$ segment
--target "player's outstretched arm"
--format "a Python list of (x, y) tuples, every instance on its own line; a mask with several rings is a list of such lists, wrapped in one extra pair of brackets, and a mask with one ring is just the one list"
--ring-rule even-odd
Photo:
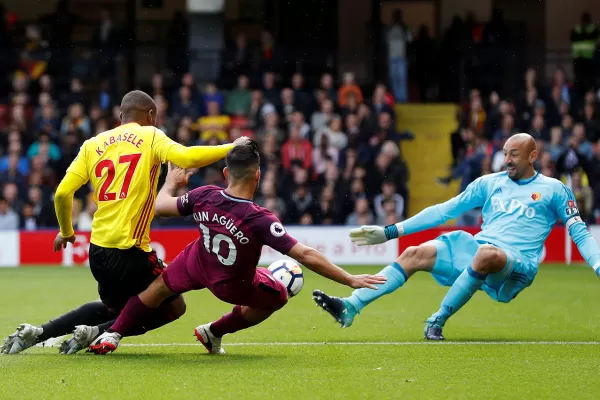
[(74, 194), (81, 186), (85, 184), (86, 180), (80, 176), (71, 172), (67, 172), (61, 181), (55, 193), (54, 199), (55, 211), (60, 228), (60, 231), (55, 240), (54, 245), (54, 251), (58, 251), (62, 248), (66, 248), (66, 242), (74, 243), (75, 239), (74, 230), (72, 224), (72, 211)]
[(168, 172), (163, 185), (157, 196), (155, 203), (155, 211), (156, 215), (165, 217), (172, 216), (181, 216), (177, 204), (177, 198), (175, 195), (176, 190), (181, 186), (186, 185), (191, 174), (183, 169), (176, 166), (169, 162), (168, 165)]
[(382, 227), (369, 225), (351, 229), (349, 234), (352, 242), (360, 246), (381, 244), (389, 240), (438, 226), (446, 222), (459, 216), (465, 212), (475, 208), (483, 206), (486, 197), (484, 185), (481, 177), (473, 182), (459, 195), (443, 203), (428, 207), (423, 210), (416, 215), (402, 222)]
[(313, 248), (297, 242), (287, 254), (303, 265), (320, 275), (339, 283), (355, 288), (368, 288), (377, 290), (376, 284), (384, 284), (387, 278), (376, 275), (352, 275), (332, 263), (322, 254)]
[(168, 150), (166, 160), (171, 162), (183, 168), (200, 168), (211, 164), (224, 158), (235, 145), (242, 144), (249, 139), (246, 137), (240, 137), (234, 141), (234, 143), (215, 146), (198, 146), (186, 147), (179, 144), (173, 144)]
[(600, 277), (600, 248), (588, 230), (580, 215), (575, 197), (570, 189), (561, 184), (561, 186), (555, 193), (553, 197), (555, 211), (559, 217), (564, 222), (569, 234), (579, 249), (580, 253), (589, 265), (594, 269), (596, 276)]

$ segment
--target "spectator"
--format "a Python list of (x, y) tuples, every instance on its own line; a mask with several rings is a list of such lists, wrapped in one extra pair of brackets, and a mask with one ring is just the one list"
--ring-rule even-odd
[(122, 39), (118, 29), (112, 18), (111, 12), (105, 7), (100, 10), (100, 17), (101, 21), (99, 25), (95, 30), (93, 40), (94, 44), (95, 56), (97, 64), (97, 74), (101, 79), (113, 77), (116, 67), (115, 59), (120, 49)]
[(361, 133), (358, 116), (354, 114), (348, 114), (345, 119), (345, 127), (348, 140), (348, 146), (354, 148), (358, 146), (358, 140), (360, 139)]
[(327, 166), (329, 162), (338, 163), (339, 155), (339, 150), (330, 144), (329, 137), (326, 135), (321, 135), (319, 144), (315, 144), (312, 155), (312, 162), (314, 171), (316, 175), (320, 176), (324, 174), (326, 170)]
[(293, 92), (293, 102), (296, 108), (303, 113), (305, 117), (309, 115), (310, 111), (309, 107), (311, 102), (309, 94), (305, 91), (304, 84), (304, 76), (297, 72), (292, 75), (292, 80), (291, 80)]
[(290, 131), (290, 136), (288, 141), (284, 143), (281, 149), (281, 157), (282, 165), (286, 170), (290, 170), (293, 161), (299, 161), (303, 167), (303, 168), (310, 169), (312, 165), (312, 147), (309, 141), (302, 137), (300, 130), (296, 127), (292, 127)]
[(509, 114), (503, 116), (501, 129), (495, 132), (493, 136), (493, 144), (496, 149), (502, 149), (503, 146), (506, 140), (513, 135), (516, 131), (514, 128), (514, 117)]
[(265, 100), (276, 106), (279, 104), (280, 98), (280, 93), (276, 86), (275, 75), (273, 72), (266, 72), (263, 76), (263, 82), (262, 93)]
[(593, 146), (591, 142), (586, 139), (585, 130), (585, 126), (581, 123), (576, 123), (573, 128), (573, 137), (577, 145), (578, 151), (582, 155), (587, 159), (591, 159), (593, 155)]
[(86, 94), (85, 94), (83, 85), (80, 79), (76, 78), (72, 78), (70, 82), (70, 91), (64, 93), (61, 97), (61, 107), (66, 108), (75, 103), (79, 103), (86, 106), (88, 102)]
[(33, 212), (33, 205), (28, 201), (26, 201), (23, 206), (22, 211), (20, 218), (19, 228), (23, 230), (30, 231), (36, 231), (38, 228), (37, 220)]
[(404, 23), (402, 10), (396, 8), (392, 15), (392, 24), (387, 30), (386, 36), (388, 55), (390, 81), (394, 94), (395, 100), (400, 103), (404, 103), (408, 101), (408, 75), (407, 52), (408, 44), (413, 41), (411, 28)]
[(217, 90), (216, 84), (212, 83), (208, 83), (205, 88), (205, 91), (203, 95), (203, 105), (204, 109), (208, 109), (208, 104), (211, 102), (216, 102), (219, 107), (219, 113), (223, 112), (224, 110), (225, 101), (224, 97), (222, 93)]
[(313, 132), (317, 132), (326, 127), (333, 116), (334, 106), (333, 101), (329, 99), (325, 99), (320, 103), (320, 107), (319, 111), (313, 113), (311, 117), (311, 128)]
[(15, 230), (19, 228), (19, 218), (16, 212), (15, 212), (10, 208), (6, 199), (0, 197), (0, 230)]
[(365, 197), (361, 197), (356, 200), (354, 209), (355, 211), (348, 216), (346, 220), (346, 225), (352, 225), (356, 226), (361, 225), (371, 225), (374, 223), (374, 219), (370, 209), (369, 208), (369, 201)]
[(174, 100), (174, 104), (172, 112), (174, 118), (179, 119), (185, 117), (189, 117), (193, 119), (197, 119), (201, 114), (202, 107), (201, 107), (200, 103), (193, 101), (192, 91), (189, 86), (184, 85), (179, 89), (178, 96), (176, 96)]
[(321, 77), (320, 82), (319, 89), (324, 92), (327, 98), (337, 104), (337, 93), (334, 87), (334, 83), (332, 75), (328, 73), (324, 73)]
[(306, 213), (310, 214), (312, 211), (314, 201), (313, 196), (305, 185), (299, 185), (295, 187), (295, 188), (291, 196), (290, 201), (287, 208), (288, 209), (290, 222), (295, 223), (300, 222), (301, 217)]
[(296, 112), (301, 112), (297, 107), (295, 103), (293, 90), (289, 88), (284, 88), (281, 92), (281, 97), (280, 102), (281, 112), (285, 120), (290, 123), (292, 119), (292, 115)]
[(379, 83), (375, 88), (372, 100), (372, 109), (377, 116), (382, 112), (386, 112), (391, 115), (393, 115), (394, 111), (391, 106), (387, 103), (386, 94), (387, 92), (385, 86)]
[(544, 141), (549, 139), (549, 135), (545, 127), (545, 122), (543, 116), (537, 115), (533, 117), (531, 128), (529, 133), (534, 139), (539, 140), (544, 140)]
[(303, 138), (310, 138), (310, 127), (305, 121), (305, 117), (301, 112), (295, 111), (291, 116), (290, 125), (289, 130), (297, 129), (300, 133)]
[(228, 139), (228, 131), (231, 121), (229, 116), (220, 114), (219, 109), (219, 104), (215, 101), (208, 101), (207, 107), (208, 115), (199, 119), (198, 122), (200, 130), (200, 140), (205, 143), (208, 142), (211, 137), (215, 137), (221, 142), (226, 142)]
[(238, 84), (236, 88), (228, 94), (225, 109), (226, 114), (248, 116), (250, 113), (252, 95), (248, 88), (249, 86), (249, 79), (245, 74), (238, 77)]
[(353, 73), (347, 72), (344, 75), (343, 82), (338, 91), (338, 103), (340, 107), (346, 107), (350, 96), (354, 96), (355, 103), (360, 105), (363, 101), (363, 97), (362, 92), (360, 88), (355, 82), (355, 78)]
[(600, 122), (597, 114), (595, 104), (587, 103), (584, 107), (583, 123), (585, 124), (586, 137), (589, 141), (594, 142), (598, 141), (600, 138)]
[(62, 156), (60, 148), (55, 143), (51, 142), (49, 136), (44, 133), (39, 136), (38, 141), (37, 141), (31, 145), (27, 153), (27, 157), (31, 159), (32, 158), (39, 155), (43, 155), (47, 157), (53, 161), (59, 161)]
[(247, 44), (247, 39), (245, 33), (238, 33), (235, 40), (235, 46), (229, 50), (226, 57), (225, 68), (226, 72), (231, 76), (248, 75), (251, 71), (253, 57), (250, 49)]
[[(396, 193), (396, 185), (394, 181), (390, 179), (385, 179), (381, 188), (382, 192), (374, 197), (374, 204), (375, 214), (379, 220), (384, 219), (389, 212), (385, 210), (385, 204), (391, 202), (394, 206), (394, 214), (398, 217), (404, 215), (404, 198), (400, 194)], [(398, 222), (399, 218), (395, 221)]]
[(336, 149), (338, 152), (347, 146), (348, 142), (348, 139), (346, 135), (342, 130), (342, 122), (340, 116), (335, 116), (329, 121), (329, 126), (323, 129), (316, 133), (313, 140), (313, 144), (318, 147), (322, 142), (322, 137), (326, 136), (329, 145)]
[(153, 97), (157, 107), (156, 122), (156, 126), (168, 134), (173, 132), (176, 127), (176, 123), (172, 118), (168, 116), (168, 104), (166, 100), (162, 94), (157, 94)]
[(14, 183), (6, 183), (3, 187), (2, 193), (2, 197), (6, 200), (9, 206), (14, 210), (19, 210), (20, 208), (19, 190), (17, 185)]
[(42, 107), (41, 114), (36, 120), (35, 127), (37, 131), (42, 131), (46, 133), (50, 134), (51, 137), (56, 138), (58, 134), (60, 123), (56, 116), (55, 107), (51, 104), (47, 104)]
[(261, 72), (270, 71), (275, 72), (279, 72), (280, 66), (280, 59), (279, 50), (276, 48), (272, 34), (266, 30), (262, 30), (260, 38), (260, 44), (259, 53), (257, 58), (259, 62), (259, 71)]
[(82, 103), (75, 103), (69, 106), (68, 114), (63, 120), (61, 125), (60, 132), (63, 136), (66, 133), (71, 130), (80, 130), (86, 137), (90, 137), (91, 133), (91, 126), (89, 118), (84, 114), (84, 109)]
[(264, 125), (256, 131), (255, 137), (259, 144), (263, 143), (267, 138), (274, 138), (275, 142), (277, 146), (285, 140), (286, 136), (285, 132), (279, 127), (279, 116), (275, 111), (271, 111), (264, 115)]
[(435, 41), (429, 34), (429, 28), (425, 25), (421, 25), (419, 29), (419, 33), (417, 38), (414, 42), (415, 62), (415, 67), (417, 74), (417, 80), (421, 102), (427, 102), (433, 89), (434, 89), (437, 78), (436, 69), (437, 45)]

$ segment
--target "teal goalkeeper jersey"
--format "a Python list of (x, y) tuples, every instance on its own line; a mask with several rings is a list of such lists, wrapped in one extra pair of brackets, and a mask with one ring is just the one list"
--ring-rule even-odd
[(600, 260), (600, 250), (581, 219), (573, 193), (559, 181), (536, 172), (535, 176), (527, 180), (515, 181), (509, 178), (506, 171), (483, 176), (475, 180), (460, 194), (444, 203), (430, 207), (402, 223), (405, 235), (439, 225), (472, 209), (481, 207), (483, 221), (481, 231), (474, 237), (479, 241), (516, 250), (525, 258), (536, 265), (540, 263), (544, 243), (555, 223), (560, 220), (565, 224), (583, 256), (591, 266)]

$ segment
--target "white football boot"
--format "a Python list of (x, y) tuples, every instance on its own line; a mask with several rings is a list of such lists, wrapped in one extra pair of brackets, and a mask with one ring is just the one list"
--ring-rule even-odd
[(0, 353), (5, 354), (17, 354), (33, 346), (37, 343), (37, 338), (43, 333), (43, 329), (29, 324), (21, 324), (16, 331), (5, 339), (2, 347)]
[(75, 329), (71, 338), (62, 342), (59, 348), (59, 354), (69, 355), (74, 354), (80, 351), (89, 347), (98, 335), (98, 328), (89, 326), (79, 325)]
[(117, 348), (121, 339), (121, 335), (115, 332), (105, 332), (92, 342), (88, 349), (88, 351), (96, 354), (103, 355), (114, 352)]
[(196, 327), (194, 331), (195, 335), (199, 341), (203, 344), (210, 354), (224, 355), (225, 352), (221, 345), (222, 338), (214, 336), (210, 330), (211, 323), (210, 323)]

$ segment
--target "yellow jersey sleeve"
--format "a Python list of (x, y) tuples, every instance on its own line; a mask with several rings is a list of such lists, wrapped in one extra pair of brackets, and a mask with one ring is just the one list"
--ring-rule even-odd
[(72, 212), (74, 193), (83, 185), (87, 182), (87, 179), (82, 178), (79, 174), (73, 173), (69, 169), (61, 181), (55, 193), (54, 199), (55, 211), (60, 228), (61, 236), (64, 238), (68, 238), (73, 236), (74, 232), (72, 224)]
[(225, 157), (233, 147), (233, 144), (227, 144), (216, 146), (198, 146), (186, 147), (176, 143), (169, 148), (166, 159), (171, 162), (182, 168), (200, 168), (213, 163)]
[(157, 162), (162, 164), (167, 162), (167, 154), (169, 150), (172, 146), (178, 144), (172, 140), (160, 129), (154, 128), (153, 139), (152, 144), (152, 148), (155, 158)]
[(233, 146), (233, 144), (228, 144), (216, 146), (198, 146), (186, 147), (173, 141), (160, 129), (155, 130), (152, 147), (157, 162), (161, 163), (172, 162), (182, 168), (200, 168), (220, 160), (226, 156)]
[(79, 176), (86, 181), (90, 179), (87, 164), (88, 158), (87, 149), (89, 141), (85, 141), (82, 146), (78, 154), (74, 160), (68, 168), (67, 171), (75, 174)]

